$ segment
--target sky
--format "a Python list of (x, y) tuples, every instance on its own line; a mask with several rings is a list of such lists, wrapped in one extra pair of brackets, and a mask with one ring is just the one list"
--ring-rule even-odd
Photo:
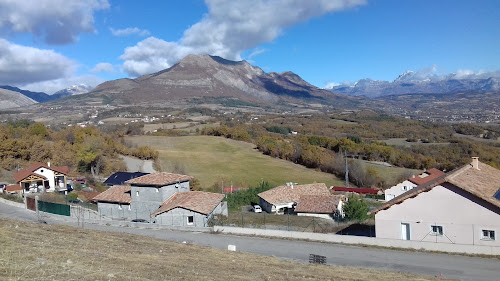
[(98, 0), (0, 0), (0, 85), (10, 85), (34, 91), (42, 91), (50, 94), (72, 85), (81, 83), (93, 86), (108, 80), (123, 78), (133, 78), (168, 68), (189, 54), (202, 54), (217, 55), (230, 60), (245, 60), (267, 72), (293, 71), (311, 84), (320, 87), (351, 83), (364, 78), (391, 81), (407, 70), (416, 71), (416, 78), (445, 77), (453, 72), (455, 78), (482, 78), (491, 76), (500, 77), (500, 1), (494, 0), (286, 0)]

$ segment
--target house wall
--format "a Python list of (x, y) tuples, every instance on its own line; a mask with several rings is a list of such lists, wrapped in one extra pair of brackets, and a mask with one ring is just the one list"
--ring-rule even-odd
[(259, 204), (262, 208), (264, 210), (268, 213), (272, 213), (276, 211), (276, 209), (274, 205), (270, 203), (263, 199), (264, 198), (259, 197)]
[(54, 171), (43, 167), (40, 168), (34, 171), (34, 173), (41, 175), (47, 178), (49, 183), (50, 188), (46, 190), (50, 191), (54, 191), (55, 189), (55, 175)]
[(226, 216), (228, 216), (228, 209), (227, 202), (224, 202), (222, 200), (212, 212), (211, 215), (216, 215), (220, 214)]
[(329, 214), (325, 214), (311, 213), (297, 213), (297, 216), (303, 216), (316, 217), (324, 219), (333, 220), (333, 216)]
[[(450, 184), (445, 183), (415, 197), (407, 199), (400, 204), (396, 204), (385, 210), (380, 211), (375, 215), (376, 233), (376, 238), (401, 239), (401, 223), (408, 223), (410, 227), (410, 240), (443, 243), (471, 244), (476, 245), (500, 246), (500, 208), (484, 201)], [(495, 231), (496, 240), (492, 241), (481, 239), (483, 229)], [(431, 225), (442, 225), (444, 235), (431, 235)]]
[(129, 204), (107, 203), (102, 202), (98, 202), (98, 212), (100, 216), (104, 216), (109, 217), (116, 219), (119, 219), (130, 220), (134, 218)]
[[(384, 192), (385, 196), (385, 201), (388, 201), (406, 192), (407, 191), (412, 189), (417, 186), (417, 185), (413, 183), (408, 180), (405, 180), (405, 181), (394, 186), (385, 190)], [(403, 188), (405, 185), (407, 188), (405, 191)]]
[(159, 187), (153, 186), (139, 186), (131, 185), (131, 206), (133, 213), (134, 217), (149, 220), (150, 218), (150, 214), (157, 210), (163, 202), (177, 192), (189, 192), (189, 181), (179, 183), (179, 188), (174, 184)]
[[(209, 216), (181, 208), (176, 208), (166, 212), (162, 213), (156, 216), (153, 220), (158, 224), (162, 225), (175, 226), (186, 226), (201, 227), (205, 227), (207, 223)], [(188, 225), (188, 217), (193, 215), (193, 223)]]

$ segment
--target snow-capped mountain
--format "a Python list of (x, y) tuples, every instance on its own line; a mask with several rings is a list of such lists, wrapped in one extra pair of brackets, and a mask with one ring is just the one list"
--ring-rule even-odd
[(73, 85), (65, 89), (60, 90), (54, 93), (53, 96), (59, 98), (65, 97), (68, 96), (84, 94), (90, 92), (94, 87), (89, 86), (84, 84), (80, 84), (76, 85)]

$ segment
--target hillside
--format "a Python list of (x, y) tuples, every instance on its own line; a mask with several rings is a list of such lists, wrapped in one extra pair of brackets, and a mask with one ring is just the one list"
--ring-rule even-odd
[(36, 101), (30, 98), (29, 98), (18, 92), (13, 91), (1, 88), (0, 89), (0, 109), (18, 108), (19, 107), (29, 106), (37, 103)]
[[(251, 65), (245, 61), (229, 61), (216, 56), (200, 55), (189, 55), (178, 63), (171, 67), (156, 73), (142, 76), (135, 79), (121, 79), (105, 82), (99, 85), (87, 95), (78, 98), (78, 104), (101, 101), (101, 103), (119, 106), (132, 104), (161, 106), (178, 104), (180, 100), (187, 101), (194, 100), (233, 99), (256, 105), (276, 105), (292, 103), (321, 104), (329, 104), (336, 107), (357, 105), (359, 98), (335, 94), (311, 85), (292, 72), (276, 73), (266, 73), (261, 69)], [(66, 102), (70, 102), (74, 99), (65, 99)]]

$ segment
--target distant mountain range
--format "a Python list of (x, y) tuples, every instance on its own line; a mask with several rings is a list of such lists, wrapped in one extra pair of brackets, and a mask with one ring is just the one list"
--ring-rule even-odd
[(1, 88), (0, 89), (0, 109), (5, 110), (3, 109), (7, 109), (14, 108), (24, 106), (29, 106), (37, 103), (36, 101), (16, 91), (12, 91), (7, 89)]
[[(102, 83), (85, 96), (94, 100), (100, 96), (105, 103), (112, 103), (113, 105), (148, 104), (162, 105), (176, 103), (181, 100), (189, 100), (204, 99), (204, 101), (218, 99), (233, 99), (252, 104), (265, 105), (274, 105), (288, 103), (306, 103), (328, 104), (339, 106), (346, 106), (357, 102), (357, 98), (336, 94), (309, 84), (297, 75), (291, 72), (277, 73), (273, 72), (267, 73), (261, 69), (251, 65), (245, 61), (231, 61), (216, 56), (202, 55), (189, 55), (178, 63), (167, 69), (151, 74), (142, 76), (135, 79), (120, 79)], [(82, 102), (81, 98), (77, 99)]]
[[(94, 88), (83, 84), (74, 85), (62, 90), (58, 91), (52, 95), (49, 95), (43, 92), (36, 92), (25, 90), (15, 87), (6, 85), (0, 86), (0, 90), (7, 90), (8, 92), (3, 91), (3, 93), (9, 93), (9, 102), (3, 102), (7, 100), (0, 101), (4, 106), (10, 105), (10, 107), (2, 107), (5, 108), (13, 108), (22, 106), (26, 106), (28, 102), (23, 98), (27, 97), (36, 103), (43, 103), (51, 101), (65, 97), (74, 95), (78, 95), (86, 93)], [(19, 101), (17, 103), (13, 95), (9, 92), (14, 92), (22, 95), (14, 95), (18, 97)]]
[(362, 79), (351, 85), (341, 85), (333, 87), (330, 90), (335, 93), (345, 94), (355, 96), (364, 96), (372, 98), (394, 95), (419, 94), (443, 94), (463, 92), (467, 91), (486, 92), (500, 92), (500, 79), (492, 77), (486, 78), (465, 79), (460, 79), (453, 74), (443, 77), (432, 76), (426, 77), (420, 77), (416, 72), (410, 71), (406, 71), (392, 82), (367, 79)]

